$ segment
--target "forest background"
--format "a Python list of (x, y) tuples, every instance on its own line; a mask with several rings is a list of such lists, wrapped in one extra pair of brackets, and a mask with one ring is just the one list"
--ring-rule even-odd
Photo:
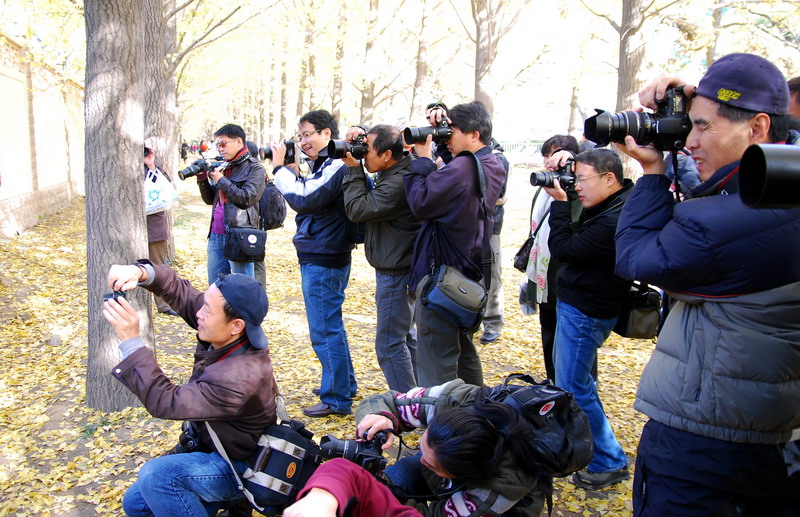
[[(0, 380), (0, 514), (116, 514), (122, 492), (134, 479), (138, 465), (173, 444), (177, 425), (151, 419), (108, 373), (118, 359), (115, 337), (98, 312), (108, 265), (129, 262), (146, 254), (144, 216), (141, 183), (141, 144), (153, 146), (171, 172), (181, 167), (177, 152), (179, 141), (207, 139), (225, 122), (238, 122), (259, 145), (293, 135), (299, 114), (323, 107), (335, 113), (343, 127), (358, 123), (421, 124), (425, 103), (441, 99), (450, 105), (476, 98), (485, 101), (494, 114), (495, 134), (518, 162), (530, 162), (531, 143), (564, 131), (580, 136), (583, 119), (596, 107), (617, 111), (638, 105), (633, 96), (643, 80), (666, 70), (695, 83), (715, 57), (738, 50), (765, 54), (790, 78), (800, 71), (800, 6), (797, 2), (681, 0), (566, 1), (559, 4), (537, 0), (362, 0), (343, 3), (321, 0), (224, 2), (216, 0), (36, 0), (0, 2), (0, 29), (25, 47), (26, 59), (85, 86), (86, 197), (15, 240), (0, 242), (0, 358), (6, 365)], [(289, 224), (270, 237), (272, 269), (268, 287), (273, 303), (268, 324), (278, 371), (285, 367), (284, 382), (295, 414), (309, 402), (317, 365), (309, 349)], [(637, 380), (652, 344), (614, 338), (602, 352), (601, 389), (626, 451), (633, 457), (643, 418), (630, 408)], [(500, 343), (482, 348), (490, 384), (516, 368), (544, 375), (538, 355), (538, 325), (518, 314), (514, 301), (518, 276), (504, 263), (509, 324)], [(384, 389), (371, 351), (374, 277), (358, 252), (346, 310), (348, 330), (364, 378), (362, 396)], [(186, 182), (175, 218), (174, 267), (201, 286), (204, 266), (203, 246), (208, 212)], [(190, 333), (177, 322), (152, 317), (149, 296), (139, 291), (131, 296), (142, 317), (143, 334), (178, 383), (188, 377)], [(630, 484), (591, 495), (560, 481), (557, 515), (625, 515), (630, 511)], [(524, 239), (531, 192), (523, 164), (512, 171), (512, 193), (504, 233), (505, 257)], [(353, 427), (345, 418), (317, 423), (314, 430), (345, 436)], [(13, 141), (3, 143), (6, 154), (13, 154)]]

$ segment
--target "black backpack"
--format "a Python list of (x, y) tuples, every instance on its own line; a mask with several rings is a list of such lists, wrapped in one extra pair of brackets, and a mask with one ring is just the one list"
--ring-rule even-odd
[(272, 180), (267, 180), (264, 191), (259, 201), (260, 225), (262, 230), (270, 230), (282, 227), (287, 214), (285, 199)]
[[(587, 414), (577, 405), (572, 393), (553, 385), (549, 380), (538, 384), (532, 376), (520, 373), (515, 373), (507, 376), (502, 385), (494, 387), (488, 396), (489, 400), (503, 403), (512, 407), (533, 426), (535, 438), (533, 446), (537, 453), (534, 459), (538, 465), (544, 467), (549, 475), (556, 477), (564, 477), (585, 468), (593, 457), (593, 442)], [(524, 385), (512, 384), (512, 381), (523, 381)]]

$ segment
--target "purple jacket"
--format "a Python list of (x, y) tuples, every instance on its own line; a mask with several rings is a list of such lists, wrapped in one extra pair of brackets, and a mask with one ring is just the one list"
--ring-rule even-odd
[[(415, 242), (408, 289), (414, 290), (421, 279), (439, 265), (445, 264), (456, 268), (472, 279), (479, 281), (482, 277), (481, 265), (484, 226), (482, 222), (484, 216), (479, 197), (477, 173), (473, 160), (467, 156), (457, 156), (438, 171), (431, 159), (423, 158), (412, 161), (411, 172), (403, 177), (408, 202), (413, 214), (423, 222)], [(505, 176), (505, 171), (501, 162), (491, 151), (491, 147), (485, 146), (475, 153), (482, 163), (486, 177), (486, 188), (485, 203), (488, 213), (487, 230), (491, 235), (495, 207)]]

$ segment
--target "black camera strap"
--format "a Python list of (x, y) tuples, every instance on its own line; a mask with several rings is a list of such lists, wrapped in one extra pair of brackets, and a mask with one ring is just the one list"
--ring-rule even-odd
[(485, 171), (479, 158), (472, 151), (464, 150), (456, 156), (471, 156), (476, 166), (477, 177), (478, 195), (483, 213), (482, 269), (485, 288), (488, 294), (491, 286), (491, 278), (492, 256), (488, 223), (488, 209), (485, 196), (487, 185)]

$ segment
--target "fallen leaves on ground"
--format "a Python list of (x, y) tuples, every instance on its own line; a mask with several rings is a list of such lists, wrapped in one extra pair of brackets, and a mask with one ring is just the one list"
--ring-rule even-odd
[[(0, 241), (0, 415), (0, 515), (80, 516), (121, 514), (122, 495), (135, 479), (140, 465), (176, 444), (180, 423), (152, 418), (141, 406), (109, 414), (84, 406), (87, 354), (86, 243), (83, 199), (77, 199), (65, 210), (43, 220), (39, 225), (12, 240)], [(319, 384), (320, 368), (309, 342), (296, 255), (291, 240), (295, 225), (290, 215), (284, 228), (269, 233), (267, 262), (270, 311), (265, 326), (277, 375), (290, 415), (302, 419), (302, 407), (318, 402), (310, 391)], [(544, 378), (538, 318), (521, 314), (516, 299), (520, 274), (511, 268), (511, 258), (525, 236), (531, 194), (525, 170), (511, 176), (503, 237), (505, 306), (506, 323), (500, 340), (488, 345), (479, 345), (487, 385), (497, 384), (509, 373), (522, 370)], [(600, 351), (600, 393), (614, 430), (632, 465), (644, 418), (632, 409), (637, 381), (653, 347), (651, 342), (621, 339), (614, 334)], [(343, 309), (359, 390), (357, 401), (387, 389), (374, 354), (374, 273), (360, 248), (353, 253), (352, 271)], [(210, 208), (202, 203), (191, 181), (181, 184), (181, 203), (175, 212), (176, 269), (198, 287), (206, 284), (206, 238)], [(631, 480), (597, 492), (580, 490), (566, 480), (556, 480), (553, 516), (631, 516)], [(159, 314), (154, 318), (159, 362), (174, 382), (186, 382), (190, 372), (195, 333), (178, 319)], [(316, 436), (353, 437), (353, 417), (333, 416), (306, 422)], [(412, 434), (406, 441), (413, 445), (417, 438)]]

